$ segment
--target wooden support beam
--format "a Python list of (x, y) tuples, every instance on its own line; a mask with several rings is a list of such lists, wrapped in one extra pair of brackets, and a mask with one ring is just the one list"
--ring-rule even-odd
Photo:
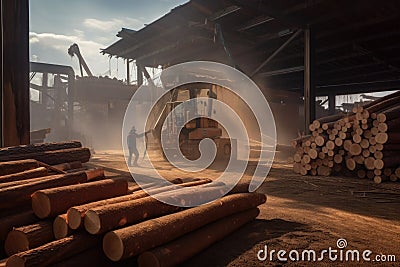
[(19, 1), (7, 0), (1, 0), (1, 18), (2, 54), (1, 71), (2, 75), (1, 84), (2, 102), (1, 104), (3, 112), (2, 117), (2, 146), (8, 146), (27, 144), (31, 141), (29, 135), (30, 129), (29, 100), (29, 7), (28, 0)]
[(241, 7), (234, 5), (233, 5), (217, 11), (210, 16), (208, 18), (209, 21), (215, 21), (226, 16), (235, 12), (241, 9)]
[(261, 16), (256, 17), (244, 23), (237, 28), (237, 31), (245, 31), (247, 30), (263, 24), (274, 20), (274, 18), (265, 15), (261, 15)]
[(278, 54), (287, 46), (298, 36), (299, 36), (302, 31), (302, 29), (299, 29), (288, 38), (281, 46), (277, 49), (263, 62), (254, 70), (250, 76), (252, 77), (256, 74)]

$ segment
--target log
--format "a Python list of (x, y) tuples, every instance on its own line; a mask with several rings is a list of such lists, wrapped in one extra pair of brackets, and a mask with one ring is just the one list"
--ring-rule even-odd
[(350, 158), (349, 157), (346, 161), (346, 165), (347, 169), (353, 171), (351, 170), (355, 170), (356, 166), (356, 163), (354, 159)]
[(362, 153), (362, 149), (360, 145), (356, 143), (355, 143), (351, 145), (349, 149), (349, 154), (355, 156), (360, 155)]
[(399, 130), (400, 128), (400, 116), (392, 120), (386, 122), (387, 129), (390, 131)]
[(54, 240), (53, 232), (52, 223), (51, 221), (42, 221), (29, 225), (15, 228), (8, 233), (5, 243), (5, 250), (8, 256), (37, 247)]
[(91, 156), (89, 148), (72, 148), (70, 149), (59, 150), (51, 151), (47, 151), (34, 153), (7, 155), (0, 157), (0, 161), (20, 160), (25, 159), (34, 159), (41, 162), (45, 163), (49, 165), (55, 165), (67, 162), (73, 159), (77, 161), (81, 161), (83, 163), (88, 162)]
[(85, 230), (92, 234), (99, 234), (104, 233), (109, 230), (114, 229), (129, 224), (136, 223), (140, 221), (180, 210), (180, 207), (169, 205), (167, 200), (179, 197), (190, 197), (192, 201), (196, 201), (211, 199), (220, 193), (222, 188), (221, 186), (211, 186), (200, 186), (202, 187), (181, 189), (170, 192), (165, 192), (157, 195), (160, 197), (163, 196), (163, 201), (160, 201), (152, 197), (148, 197), (140, 199), (118, 203), (91, 209), (86, 212), (84, 219)]
[(389, 177), (375, 176), (374, 178), (374, 182), (377, 184), (379, 184), (383, 182), (384, 181), (388, 181), (389, 179)]
[(357, 172), (357, 176), (362, 179), (364, 179), (366, 176), (366, 171), (363, 169), (359, 169)]
[(369, 140), (367, 139), (362, 139), (360, 143), (361, 148), (366, 149), (368, 148), (370, 144), (369, 145)]
[(6, 267), (31, 267), (48, 266), (55, 263), (60, 262), (71, 257), (80, 253), (90, 248), (97, 246), (101, 241), (98, 236), (93, 236), (85, 234), (77, 234), (58, 240), (54, 241), (33, 249), (15, 254), (8, 259)]
[(358, 155), (354, 157), (355, 162), (360, 165), (362, 165), (364, 162), (365, 158), (361, 155)]
[(399, 179), (400, 177), (400, 167), (397, 167), (395, 170), (395, 174)]
[(118, 196), (125, 195), (128, 193), (128, 182), (123, 179), (119, 179), (115, 180), (111, 179), (104, 180), (74, 185), (70, 185), (47, 189), (36, 191), (32, 196), (32, 208), (35, 214), (40, 218), (52, 217), (67, 212), (68, 208), (73, 206)]
[(375, 167), (375, 159), (373, 157), (369, 157), (365, 159), (364, 164), (367, 170), (373, 170)]
[(13, 228), (14, 227), (19, 227), (24, 225), (28, 225), (36, 222), (39, 220), (34, 214), (32, 210), (28, 209), (30, 210), (22, 211), (16, 211), (15, 214), (11, 214), (7, 216), (0, 218), (0, 240), (5, 240), (7, 236), (7, 235)]
[(384, 163), (384, 167), (387, 168), (398, 168), (396, 167), (400, 166), (400, 158), (398, 157), (389, 157), (385, 155), (384, 154), (384, 158), (382, 159)]
[[(72, 207), (68, 210), (67, 215), (68, 219), (67, 219), (69, 227), (72, 229), (78, 229), (82, 225), (82, 221), (86, 213), (89, 209), (93, 209), (98, 207), (107, 206), (118, 203), (140, 199), (149, 196), (149, 193), (153, 195), (173, 190), (176, 190), (177, 187), (175, 185), (171, 186), (166, 186), (152, 189), (148, 189), (147, 192), (141, 190), (129, 195), (122, 196), (94, 202), (89, 203), (82, 205)], [(202, 179), (202, 180), (184, 183), (178, 185), (184, 187), (188, 187), (195, 186), (205, 184), (212, 181), (206, 179)]]
[(106, 257), (103, 252), (101, 246), (97, 247), (94, 247), (88, 250), (82, 252), (69, 258), (51, 265), (51, 267), (59, 267), (84, 266), (107, 267), (130, 267), (137, 266), (137, 259), (135, 258), (128, 259), (124, 261), (116, 263), (117, 262), (113, 262)]
[(67, 218), (67, 214), (60, 214), (62, 215), (58, 215), (54, 220), (53, 225), (53, 233), (54, 237), (56, 240), (64, 238), (72, 234), (72, 228), (71, 230), (68, 226)]
[(395, 97), (400, 96), (400, 91), (397, 91), (397, 92), (387, 95), (378, 99), (367, 104), (363, 105), (364, 110), (365, 110), (372, 106), (377, 105), (377, 104), (387, 100), (391, 99)]
[(45, 143), (33, 144), (16, 146), (12, 147), (0, 148), (0, 157), (1, 159), (4, 155), (5, 156), (24, 154), (36, 153), (40, 152), (51, 151), (67, 149), (76, 148), (81, 148), (82, 144), (78, 141), (70, 141), (68, 142), (63, 142)]
[(40, 181), (43, 181), (52, 179), (53, 175), (49, 176), (48, 176), (33, 178), (25, 180), (16, 181), (3, 183), (0, 183), (0, 190), (3, 189), (11, 187), (19, 186), (20, 185), (24, 185)]
[(92, 234), (101, 234), (106, 232), (109, 230), (135, 223), (151, 218), (171, 213), (179, 210), (179, 207), (169, 205), (151, 197), (145, 197), (145, 198), (136, 200), (117, 203), (88, 210), (85, 215), (84, 220), (84, 224), (86, 231)]
[(395, 174), (391, 174), (389, 177), (389, 180), (393, 182), (395, 182), (399, 179), (398, 178)]
[[(386, 138), (387, 143), (394, 144), (399, 144), (400, 142), (400, 132), (391, 132), (386, 134), (387, 136), (387, 140)], [(385, 141), (384, 136), (382, 138), (383, 140), (381, 141)], [(382, 135), (385, 135), (383, 132)], [(382, 144), (384, 144), (383, 142)]]
[[(0, 209), (12, 208), (18, 205), (23, 205), (29, 203), (31, 199), (31, 195), (35, 192), (43, 189), (69, 185), (88, 182), (89, 181), (99, 177), (104, 177), (104, 170), (91, 170), (89, 171), (67, 174), (48, 176), (42, 180), (29, 183), (12, 187), (8, 187), (0, 190)], [(11, 198), (14, 201), (10, 201)]]
[(337, 114), (336, 114), (324, 117), (317, 119), (319, 122), (321, 124), (333, 122), (335, 122), (343, 118), (346, 114), (347, 113), (339, 113)]
[(39, 166), (38, 162), (35, 160), (29, 159), (27, 160), (10, 161), (6, 162), (0, 162), (0, 176), (8, 175), (10, 174), (22, 172), (32, 169), (38, 168)]
[(25, 180), (33, 178), (42, 177), (48, 175), (48, 173), (47, 169), (43, 167), (39, 167), (39, 168), (32, 169), (21, 172), (0, 176), (0, 183), (12, 182), (17, 181)]
[(388, 143), (384, 144), (383, 150), (384, 152), (389, 151), (393, 151), (400, 150), (400, 143), (396, 144), (397, 143), (390, 144), (392, 143)]
[(400, 117), (400, 107), (398, 106), (393, 107), (395, 108), (390, 109), (379, 114), (376, 115), (378, 120), (378, 115), (380, 116), (380, 122), (384, 122), (392, 120)]
[(383, 110), (391, 108), (392, 106), (397, 105), (400, 100), (400, 96), (395, 96), (397, 97), (393, 97), (380, 102), (378, 102), (371, 106), (365, 109), (369, 111), (369, 113), (375, 113), (383, 111)]
[(82, 162), (80, 161), (72, 161), (74, 162), (62, 163), (57, 165), (53, 165), (52, 167), (59, 170), (63, 171), (67, 171), (71, 170), (78, 169), (82, 168)]
[(305, 135), (307, 136), (302, 136), (291, 141), (291, 145), (294, 147), (296, 147), (300, 145), (305, 141), (309, 139), (312, 136), (308, 135)]
[(252, 193), (245, 193), (241, 194), (236, 194), (227, 196), (207, 204), (186, 210), (173, 214), (150, 220), (131, 226), (110, 232), (105, 235), (103, 241), (103, 250), (106, 256), (113, 261), (117, 261), (131, 257), (180, 237), (201, 227), (224, 217), (256, 207), (266, 202), (266, 197), (264, 194)]
[(178, 239), (149, 251), (143, 253), (139, 256), (138, 261), (139, 267), (149, 267), (158, 266), (162, 267), (177, 266), (205, 249), (215, 243), (229, 235), (244, 225), (257, 217), (259, 213), (259, 209), (251, 209), (247, 211), (232, 215), (205, 226)]
[(374, 179), (375, 175), (373, 171), (372, 170), (368, 170), (367, 173), (367, 178), (371, 180), (372, 179)]

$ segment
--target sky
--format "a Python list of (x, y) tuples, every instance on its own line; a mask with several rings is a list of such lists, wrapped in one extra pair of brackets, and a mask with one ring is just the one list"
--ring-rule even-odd
[(189, 0), (89, 0), (30, 0), (30, 60), (34, 61), (72, 66), (76, 74), (80, 75), (77, 57), (71, 58), (67, 53), (69, 46), (76, 42), (79, 46), (82, 54), (93, 74), (97, 76), (109, 75), (111, 70), (111, 76), (126, 79), (126, 68), (122, 59), (111, 58), (111, 62), (108, 56), (100, 54), (100, 49), (107, 47), (119, 39), (116, 35), (123, 27), (131, 29), (138, 30), (169, 12), (173, 8), (184, 3)]

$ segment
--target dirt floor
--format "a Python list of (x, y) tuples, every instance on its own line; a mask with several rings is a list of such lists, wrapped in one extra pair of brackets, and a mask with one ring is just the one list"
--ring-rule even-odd
[[(397, 263), (391, 262), (379, 263), (380, 266), (399, 266), (400, 258), (400, 183), (388, 183), (377, 185), (370, 181), (348, 177), (317, 177), (308, 176), (304, 177), (294, 174), (288, 164), (276, 161), (264, 183), (257, 191), (268, 195), (267, 204), (260, 206), (260, 214), (256, 220), (246, 225), (236, 232), (203, 252), (184, 264), (186, 266), (302, 266), (316, 265), (355, 266), (361, 263), (345, 261), (330, 261), (325, 252), (323, 262), (291, 261), (278, 261), (275, 251), (272, 262), (268, 258), (261, 262), (257, 257), (258, 252), (268, 245), (268, 251), (275, 250), (284, 250), (288, 253), (292, 250), (297, 250), (301, 254), (303, 250), (315, 250), (318, 259), (323, 249), (337, 249), (337, 240), (342, 238), (347, 240), (347, 247), (342, 249), (344, 255), (349, 250), (360, 250), (360, 259), (364, 250), (371, 250), (371, 264), (379, 264), (374, 260), (376, 255), (395, 255)], [(91, 162), (96, 165), (105, 167), (111, 174), (129, 175), (122, 153), (115, 151), (97, 151)], [(184, 173), (173, 169), (169, 164), (160, 159), (155, 163), (162, 175), (168, 178), (187, 177), (198, 177), (200, 174)], [(222, 169), (214, 166), (208, 170), (201, 172), (201, 178), (216, 178)], [(243, 179), (250, 179), (254, 168), (254, 164), (248, 167)]]

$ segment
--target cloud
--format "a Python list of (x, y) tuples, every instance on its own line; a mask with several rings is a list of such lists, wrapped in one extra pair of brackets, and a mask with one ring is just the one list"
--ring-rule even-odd
[(86, 28), (98, 31), (107, 32), (116, 32), (122, 28), (138, 29), (142, 28), (144, 24), (139, 20), (138, 19), (126, 18), (120, 19), (114, 18), (110, 20), (101, 20), (93, 18), (88, 18), (83, 21), (83, 24)]
[(83, 33), (81, 34), (75, 31), (79, 35), (67, 35), (51, 33), (42, 33), (30, 32), (29, 36), (32, 59), (34, 54), (35, 55), (45, 62), (68, 65), (68, 64), (73, 66), (77, 74), (79, 69), (78, 60), (70, 57), (67, 53), (69, 46), (76, 42), (79, 46), (82, 54), (91, 69), (93, 73), (102, 73), (107, 69), (108, 63), (108, 59), (100, 54), (100, 48), (106, 47), (105, 43), (101, 43), (94, 41), (85, 39)]

